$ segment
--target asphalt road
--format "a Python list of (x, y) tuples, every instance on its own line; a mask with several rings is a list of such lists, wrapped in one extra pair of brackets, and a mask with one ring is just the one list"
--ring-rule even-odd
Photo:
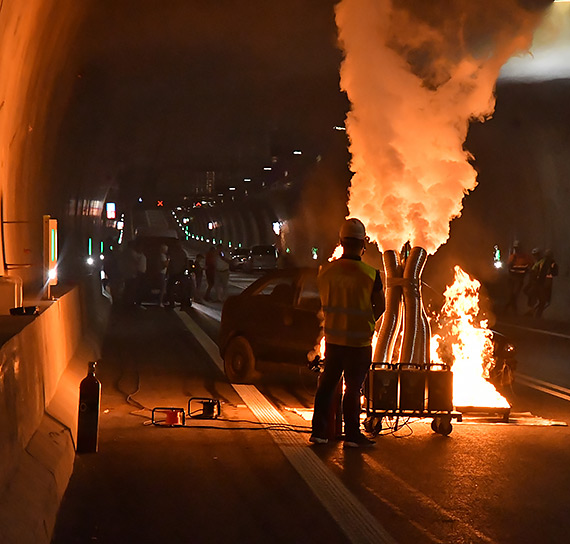
[[(570, 338), (530, 330), (538, 327), (533, 323), (499, 324), (518, 345), (520, 379), (514, 386), (512, 422), (506, 424), (492, 418), (467, 417), (446, 437), (432, 433), (429, 420), (418, 420), (378, 439), (375, 449), (343, 451), (341, 442), (309, 447), (306, 432), (316, 381), (314, 374), (300, 369), (274, 369), (255, 386), (231, 386), (221, 372), (215, 344), (220, 305), (196, 305), (186, 313), (154, 307), (131, 313), (114, 313), (107, 335), (98, 374), (103, 388), (99, 453), (79, 455), (60, 511), (52, 543), (123, 542), (181, 543), (280, 542), (518, 543), (568, 543), (570, 484), (570, 429), (566, 425), (570, 417), (570, 374), (567, 367)], [(222, 417), (216, 420), (188, 419), (184, 427), (162, 427), (149, 424), (152, 407), (187, 407), (189, 398), (210, 397), (221, 401)], [(251, 279), (233, 274), (233, 291)]]

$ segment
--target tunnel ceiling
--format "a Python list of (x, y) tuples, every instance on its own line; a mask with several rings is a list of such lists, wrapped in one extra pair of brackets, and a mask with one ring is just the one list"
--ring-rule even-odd
[(193, 173), (208, 170), (231, 170), (240, 173), (262, 168), (276, 149), (300, 147), (319, 153), (319, 145), (329, 137), (333, 125), (342, 124), (347, 105), (338, 87), (338, 69), (340, 53), (336, 46), (333, 0), (306, 3), (301, 0), (275, 1), (222, 2), (123, 0), (92, 3), (80, 28), (75, 47), (79, 63), (72, 98), (64, 115), (65, 123), (61, 135), (61, 164), (69, 164), (66, 153), (84, 157), (81, 163), (93, 167), (87, 174), (113, 183), (149, 186), (192, 178)]

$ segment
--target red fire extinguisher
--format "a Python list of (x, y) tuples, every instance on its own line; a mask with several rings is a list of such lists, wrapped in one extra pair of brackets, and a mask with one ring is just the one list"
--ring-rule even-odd
[(101, 385), (95, 374), (96, 362), (88, 362), (88, 374), (80, 383), (77, 441), (76, 452), (83, 453), (97, 452), (98, 446), (99, 408), (100, 408)]

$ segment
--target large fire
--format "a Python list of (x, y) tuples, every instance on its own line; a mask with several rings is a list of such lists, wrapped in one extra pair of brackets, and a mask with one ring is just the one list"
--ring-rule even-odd
[(487, 381), (493, 353), (492, 332), (488, 329), (486, 320), (479, 320), (479, 295), (480, 283), (465, 273), (460, 267), (455, 266), (455, 282), (444, 291), (445, 303), (437, 320), (443, 324), (445, 334), (432, 336), (432, 363), (436, 364), (451, 361), (453, 374), (453, 405), (463, 407), (473, 406), (509, 408), (507, 400), (499, 394), (493, 385)]
[[(488, 380), (493, 353), (492, 332), (487, 327), (487, 321), (479, 319), (479, 297), (480, 283), (464, 272), (460, 267), (456, 265), (454, 283), (444, 291), (445, 302), (440, 313), (435, 319), (440, 325), (442, 333), (433, 335), (431, 339), (431, 364), (435, 366), (451, 366), (453, 373), (453, 406), (460, 407), (510, 408), (508, 402)], [(321, 359), (325, 359), (326, 351), (325, 340), (323, 336), (316, 351)], [(373, 354), (379, 333), (375, 331), (372, 343)], [(339, 257), (334, 255), (331, 259)]]

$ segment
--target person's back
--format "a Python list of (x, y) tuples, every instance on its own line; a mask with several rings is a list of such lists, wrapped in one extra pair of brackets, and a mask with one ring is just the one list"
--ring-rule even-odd
[(321, 444), (329, 442), (327, 429), (332, 398), (343, 375), (345, 384), (342, 404), (345, 433), (344, 447), (364, 447), (375, 444), (360, 432), (360, 391), (372, 360), (371, 342), (376, 320), (384, 310), (384, 299), (379, 272), (361, 261), (361, 256), (364, 251), (366, 237), (364, 225), (358, 219), (350, 218), (343, 223), (339, 235), (343, 251), (341, 259), (323, 265), (318, 276), (319, 291), (324, 315), (324, 330), (326, 349), (324, 368), (315, 397), (310, 443)]
[(170, 248), (169, 255), (170, 259), (168, 267), (169, 274), (176, 275), (184, 274), (187, 268), (187, 263), (188, 259), (186, 253), (183, 248), (180, 244), (176, 244)]
[(323, 265), (318, 276), (319, 289), (325, 320), (324, 330), (327, 343), (359, 347), (369, 345), (373, 334), (375, 320), (371, 300), (377, 270), (359, 260), (348, 258), (342, 258)]

